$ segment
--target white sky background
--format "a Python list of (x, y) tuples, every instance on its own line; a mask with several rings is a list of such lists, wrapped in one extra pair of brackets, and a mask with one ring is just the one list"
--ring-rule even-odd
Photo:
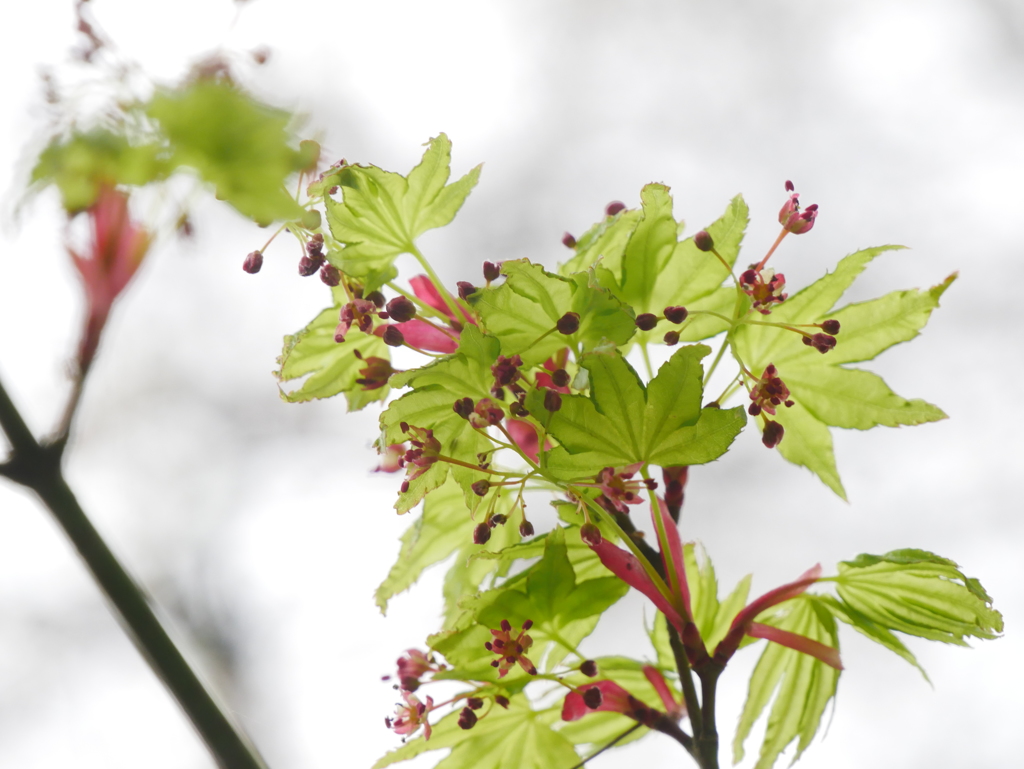
[[(716, 218), (736, 191), (752, 206), (748, 262), (773, 241), (786, 178), (822, 210), (812, 233), (788, 239), (773, 261), (795, 291), (855, 248), (896, 242), (914, 249), (880, 257), (851, 292), (854, 300), (937, 283), (955, 269), (962, 273), (921, 338), (870, 363), (900, 394), (940, 404), (952, 419), (916, 428), (835, 435), (849, 505), (745, 434), (725, 461), (691, 473), (683, 536), (704, 540), (725, 587), (752, 570), (756, 595), (812, 565), (910, 545), (951, 557), (984, 582), (1007, 620), (1007, 638), (969, 650), (910, 640), (935, 685), (933, 691), (910, 666), (843, 628), (844, 673), (828, 737), (813, 744), (800, 766), (833, 768), (1007, 766), (1019, 761), (1024, 609), (1020, 430), (1019, 233), (1024, 207), (1024, 8), (1012, 0), (866, 1), (854, 4), (781, 2), (333, 2), (257, 0), (231, 25), (235, 6), (227, 2), (137, 3), (93, 0), (95, 17), (122, 49), (159, 77), (174, 78), (197, 55), (217, 45), (273, 48), (273, 58), (252, 82), (270, 101), (306, 112), (328, 155), (407, 172), (427, 138), (445, 130), (453, 140), (455, 173), (485, 161), (480, 184), (451, 228), (422, 239), (447, 279), (479, 279), (480, 262), (526, 256), (552, 265), (568, 255), (559, 243), (563, 230), (582, 233), (614, 198), (635, 206), (643, 183), (664, 181), (692, 232)], [(365, 767), (398, 742), (382, 725), (396, 697), (380, 680), (400, 653), (436, 629), (439, 576), (432, 573), (382, 620), (370, 597), (397, 552), (397, 538), (408, 522), (390, 512), (396, 478), (370, 475), (376, 410), (345, 416), (343, 401), (288, 406), (270, 376), (282, 336), (304, 326), (329, 300), (318, 280), (297, 278), (293, 247), (272, 247), (262, 274), (248, 277), (239, 266), (265, 235), (210, 199), (197, 213), (198, 240), (154, 252), (115, 313), (85, 397), (67, 470), (84, 506), (114, 547), (218, 670), (228, 698), (275, 768)], [(61, 534), (31, 498), (0, 484), (0, 767), (212, 767), (174, 705), (123, 636)], [(0, 374), (39, 433), (54, 424), (67, 388), (64, 368), (73, 350), (81, 308), (77, 279), (63, 250), (55, 197), (47, 194), (2, 233), (0, 256)], [(71, 2), (19, 3), (3, 45), (0, 187), (17, 195), (15, 167), (40, 124), (37, 66), (63, 62), (72, 37)], [(727, 672), (720, 694), (724, 762), (754, 650)], [(649, 766), (684, 766), (688, 761), (675, 744), (656, 735), (630, 749), (629, 760)], [(643, 641), (634, 633), (604, 636), (596, 653), (632, 653)], [(592, 766), (621, 766), (628, 755), (611, 753)]]

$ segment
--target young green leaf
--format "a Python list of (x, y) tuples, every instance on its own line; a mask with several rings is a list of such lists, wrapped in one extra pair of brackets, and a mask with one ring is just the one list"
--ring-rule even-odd
[(456, 182), (447, 184), (450, 175), (451, 143), (443, 133), (429, 141), (422, 160), (406, 177), (372, 166), (345, 166), (334, 173), (343, 195), (343, 203), (326, 197), (328, 223), (335, 239), (345, 246), (339, 254), (332, 254), (341, 270), (356, 277), (376, 276), (373, 288), (396, 274), (392, 266), (396, 257), (403, 253), (416, 253), (415, 239), (424, 232), (450, 223), (479, 178), (481, 166), (477, 166)]
[[(482, 646), (490, 637), (489, 629), (498, 628), (503, 620), (508, 620), (515, 629), (529, 619), (534, 623), (528, 632), (535, 642), (529, 658), (537, 665), (551, 669), (576, 649), (581, 640), (592, 632), (601, 614), (627, 593), (628, 585), (611, 576), (578, 581), (568, 556), (563, 529), (556, 528), (546, 538), (543, 558), (534, 565), (501, 586), (464, 601), (461, 605), (466, 612), (454, 630), (431, 637), (429, 644), (458, 669), (459, 676), (471, 671), (476, 680), (497, 680), (497, 671), (489, 664), (495, 657)], [(512, 681), (526, 674), (515, 668), (505, 680)]]
[[(367, 367), (367, 359), (375, 357), (386, 361), (390, 357), (388, 349), (380, 337), (352, 330), (342, 343), (335, 342), (334, 337), (339, 315), (340, 304), (324, 309), (309, 325), (296, 334), (285, 337), (283, 350), (278, 359), (279, 370), (274, 374), (283, 383), (306, 377), (301, 386), (289, 392), (282, 391), (282, 398), (290, 402), (300, 402), (330, 397), (340, 393), (345, 393), (350, 411), (359, 410), (370, 402), (384, 400), (390, 391), (387, 385), (366, 391), (356, 380), (362, 378), (361, 371)], [(363, 358), (356, 357), (356, 350)]]
[(597, 263), (611, 271), (610, 275), (618, 275), (621, 268), (621, 262), (629, 240), (643, 215), (641, 211), (636, 209), (627, 209), (612, 217), (606, 217), (581, 236), (576, 243), (574, 256), (559, 266), (559, 273), (566, 277), (589, 269)]
[[(746, 422), (742, 409), (700, 408), (702, 367), (699, 362), (709, 352), (707, 347), (698, 345), (680, 348), (645, 388), (636, 372), (617, 351), (591, 354), (583, 357), (580, 365), (589, 372), (591, 395), (563, 395), (561, 408), (555, 412), (545, 412), (542, 393), (535, 391), (527, 399), (528, 407), (560, 443), (562, 449), (547, 453), (547, 466), (567, 477), (595, 474), (604, 466), (623, 466), (639, 462), (664, 466), (697, 464), (713, 460), (726, 450)], [(568, 454), (584, 460), (584, 465)]]
[[(811, 656), (775, 643), (768, 643), (757, 664), (750, 680), (748, 694), (733, 743), (734, 762), (739, 762), (744, 756), (743, 745), (756, 721), (774, 695), (764, 740), (755, 769), (771, 769), (781, 752), (794, 740), (799, 739), (794, 762), (808, 746), (816, 733), (825, 707), (835, 693), (840, 672)], [(806, 637), (834, 648), (839, 648), (835, 620), (829, 611), (820, 605), (815, 596), (806, 594), (782, 604), (774, 615), (761, 621), (765, 624)]]
[(875, 301), (852, 305), (835, 312), (831, 308), (872, 259), (895, 246), (862, 250), (842, 259), (836, 270), (777, 306), (766, 320), (771, 323), (806, 324), (842, 318), (836, 348), (824, 355), (803, 343), (801, 335), (770, 325), (744, 324), (732, 336), (738, 356), (755, 375), (771, 363), (775, 365), (796, 406), (779, 409), (776, 419), (786, 430), (778, 451), (787, 459), (809, 469), (845, 500), (845, 493), (836, 469), (828, 426), (865, 430), (877, 426), (914, 425), (943, 419), (946, 415), (938, 408), (921, 400), (908, 400), (894, 393), (877, 374), (861, 370), (844, 368), (841, 364), (869, 359), (891, 346), (915, 337), (953, 278), (929, 290), (897, 292)]
[(886, 628), (871, 620), (845, 603), (838, 600), (831, 596), (816, 596), (821, 605), (825, 606), (837, 619), (849, 625), (868, 638), (887, 648), (908, 662), (919, 670), (926, 681), (930, 682), (927, 674), (916, 658), (894, 634)]
[(146, 108), (147, 115), (158, 123), (170, 141), (172, 163), (193, 168), (206, 181), (214, 185), (217, 197), (228, 202), (244, 215), (262, 223), (299, 218), (303, 211), (285, 190), (284, 181), (300, 169), (307, 160), (302, 152), (290, 146), (292, 139), (288, 128), (292, 115), (257, 102), (225, 81), (199, 80), (177, 90), (159, 90)]
[(139, 144), (130, 142), (125, 136), (98, 128), (84, 133), (74, 133), (65, 139), (55, 138), (40, 155), (31, 175), (31, 185), (55, 184), (60, 192), (64, 208), (70, 213), (80, 211), (93, 204), (102, 185), (142, 185), (165, 178), (172, 169), (168, 161), (166, 148), (157, 142)]
[[(485, 327), (500, 340), (502, 354), (509, 357), (518, 354), (527, 367), (541, 363), (567, 346), (588, 350), (606, 341), (624, 345), (636, 330), (633, 315), (613, 296), (603, 289), (589, 286), (586, 273), (563, 277), (557, 276), (524, 259), (504, 262), (500, 269), (507, 279), (502, 285), (483, 290), (473, 297), (474, 308), (479, 312)], [(563, 335), (556, 330), (557, 321), (570, 311), (579, 315), (579, 329), (570, 335)]]
[[(403, 424), (433, 431), (433, 435), (441, 444), (444, 455), (475, 466), (477, 454), (492, 448), (493, 444), (452, 409), (456, 401), (465, 397), (476, 399), (488, 397), (493, 378), (489, 368), (497, 356), (497, 340), (484, 336), (470, 324), (463, 330), (459, 351), (420, 368), (393, 375), (390, 381), (393, 387), (413, 386), (413, 390), (391, 403), (381, 416), (381, 424), (387, 444), (404, 442), (409, 438), (402, 430)], [(408, 490), (400, 495), (396, 508), (400, 513), (409, 510), (428, 492), (440, 486), (447, 476), (450, 464), (438, 460), (423, 474), (411, 482)], [(453, 464), (452, 473), (470, 496), (470, 484), (485, 477), (484, 473)]]
[[(457, 578), (458, 584), (450, 586), (459, 598), (478, 589), (480, 584), (487, 575), (501, 568), (502, 564), (472, 557), (476, 554), (487, 553), (482, 545), (472, 544), (472, 522), (470, 510), (465, 504), (463, 490), (454, 479), (449, 478), (442, 486), (429, 494), (425, 499), (422, 513), (402, 536), (399, 556), (383, 583), (376, 589), (375, 600), (383, 615), (391, 597), (406, 590), (416, 582), (424, 569), (447, 558), (458, 550), (458, 561), (449, 571), (445, 592), (449, 592), (448, 582)], [(491, 549), (509, 547), (520, 538), (514, 525), (506, 525), (495, 529), (486, 546)]]
[(839, 575), (834, 578), (840, 600), (853, 611), (884, 628), (947, 643), (966, 646), (965, 637), (993, 639), (1003, 630), (1002, 616), (991, 607), (991, 599), (976, 580), (966, 577), (954, 562), (926, 551), (909, 549), (894, 551), (881, 556), (861, 555), (856, 560), (839, 563)]

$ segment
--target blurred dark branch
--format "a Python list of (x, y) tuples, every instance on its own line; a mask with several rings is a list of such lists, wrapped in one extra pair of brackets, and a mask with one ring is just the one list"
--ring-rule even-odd
[(119, 562), (86, 516), (62, 474), (61, 460), (67, 432), (61, 428), (57, 442), (40, 444), (35, 438), (0, 381), (0, 424), (11, 445), (11, 454), (0, 466), (0, 474), (36, 493), (73, 544), (96, 582), (112, 605), (121, 624), (140, 652), (182, 708), (221, 769), (266, 769), (265, 763), (241, 730), (234, 725), (204, 686), (159, 622), (142, 590)]

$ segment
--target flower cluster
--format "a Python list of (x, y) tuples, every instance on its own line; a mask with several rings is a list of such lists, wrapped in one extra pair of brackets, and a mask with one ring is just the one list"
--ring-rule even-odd
[(784, 275), (769, 268), (758, 269), (754, 267), (743, 272), (739, 278), (740, 287), (752, 300), (752, 307), (765, 316), (770, 314), (772, 305), (783, 302), (788, 296), (784, 291), (786, 283)]
[(400, 426), (403, 432), (411, 435), (410, 441), (411, 447), (403, 457), (407, 470), (407, 476), (401, 487), (402, 494), (408, 491), (410, 482), (415, 480), (425, 473), (438, 460), (441, 449), (441, 443), (433, 436), (433, 430), (411, 426), (403, 422)]
[(500, 630), (490, 629), (493, 639), (485, 643), (485, 649), (499, 655), (498, 659), (492, 661), (491, 665), (499, 669), (499, 678), (504, 676), (517, 664), (530, 675), (537, 675), (537, 670), (533, 662), (525, 655), (533, 643), (533, 638), (526, 633), (533, 625), (532, 619), (523, 622), (521, 631), (513, 637), (511, 624), (507, 619), (501, 621)]
[(792, 406), (794, 402), (789, 399), (790, 391), (784, 382), (778, 375), (778, 371), (774, 364), (769, 364), (764, 370), (760, 379), (750, 390), (750, 398), (752, 402), (747, 410), (751, 416), (757, 416), (763, 412), (774, 416), (778, 406), (783, 405), (788, 408)]

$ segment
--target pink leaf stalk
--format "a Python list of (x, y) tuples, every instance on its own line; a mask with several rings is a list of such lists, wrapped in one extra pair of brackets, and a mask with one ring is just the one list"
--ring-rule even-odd
[(410, 345), (419, 349), (447, 354), (455, 352), (458, 348), (459, 330), (460, 324), (467, 322), (476, 323), (461, 307), (457, 316), (445, 301), (431, 279), (420, 274), (410, 279), (410, 284), (415, 296), (428, 305), (448, 317), (452, 325), (450, 329), (442, 330), (431, 323), (419, 318), (393, 324), (385, 324), (374, 330), (375, 335), (382, 336), (388, 325), (394, 325), (400, 330), (405, 341)]
[[(659, 711), (650, 707), (613, 681), (605, 680), (580, 687), (567, 695), (563, 705), (562, 716), (563, 721), (575, 721), (592, 712), (617, 712), (648, 726), (656, 722), (663, 714)], [(669, 717), (677, 722), (685, 713), (685, 706), (677, 702), (660, 671), (651, 666), (644, 666), (643, 672), (658, 693)]]
[(589, 545), (598, 556), (604, 566), (629, 585), (650, 598), (657, 608), (665, 614), (667, 618), (681, 634), (685, 624), (683, 618), (668, 596), (664, 594), (652, 580), (636, 557), (603, 539), (599, 542)]
[[(662, 557), (665, 568), (667, 574), (676, 573), (678, 580), (678, 585), (672, 584), (668, 585), (675, 595), (681, 601), (687, 617), (692, 617), (691, 599), (686, 578), (682, 543), (679, 534), (677, 525), (670, 515), (666, 504), (660, 497), (656, 497), (658, 502), (658, 508), (662, 526), (666, 536), (667, 542), (662, 544)], [(658, 531), (657, 523), (654, 519), (654, 512), (652, 508), (652, 522)], [(665, 545), (667, 545), (669, 560), (665, 559)]]
[(78, 356), (79, 369), (83, 372), (89, 368), (98, 346), (99, 339), (115, 300), (135, 274), (151, 243), (151, 236), (141, 225), (131, 220), (128, 210), (128, 195), (111, 187), (103, 187), (88, 212), (92, 227), (92, 237), (89, 251), (82, 255), (68, 247), (68, 251), (84, 283), (87, 302), (87, 316)]
[(714, 653), (714, 660), (724, 665), (733, 655), (744, 635), (750, 634), (749, 630), (756, 617), (764, 611), (787, 600), (794, 598), (805, 592), (808, 587), (819, 579), (821, 574), (821, 564), (816, 564), (797, 579), (766, 593), (752, 602), (735, 617), (726, 636), (718, 645)]
[(814, 657), (838, 670), (843, 670), (838, 650), (825, 644), (795, 633), (760, 623), (752, 622), (747, 630), (747, 635), (757, 638), (763, 638), (781, 645)]

